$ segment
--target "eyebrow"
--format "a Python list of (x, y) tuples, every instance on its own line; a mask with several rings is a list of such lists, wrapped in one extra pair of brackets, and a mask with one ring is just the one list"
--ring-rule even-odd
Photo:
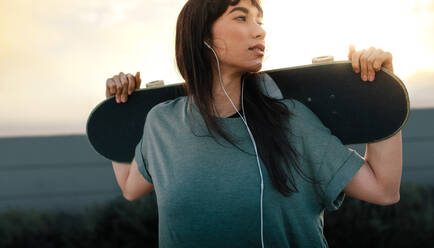
[[(236, 11), (240, 11), (246, 14), (249, 14), (249, 10), (247, 8), (243, 7), (236, 7), (232, 9), (228, 14), (228, 15)], [(256, 16), (261, 17), (263, 16), (261, 14), (258, 10), (258, 15)]]

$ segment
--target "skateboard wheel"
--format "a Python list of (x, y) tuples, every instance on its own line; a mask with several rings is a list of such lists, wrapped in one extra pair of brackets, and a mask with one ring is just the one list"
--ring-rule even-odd
[(312, 59), (312, 63), (314, 64), (319, 63), (334, 62), (334, 57), (332, 56), (321, 56), (319, 57), (315, 57)]
[(164, 86), (164, 80), (157, 80), (146, 84), (146, 88), (158, 87), (159, 86)]

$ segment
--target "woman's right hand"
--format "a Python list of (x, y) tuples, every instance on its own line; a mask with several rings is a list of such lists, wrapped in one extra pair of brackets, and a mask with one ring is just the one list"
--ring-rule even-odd
[(107, 79), (106, 84), (106, 99), (114, 95), (115, 95), (117, 103), (125, 103), (128, 99), (128, 95), (131, 95), (135, 90), (140, 88), (141, 81), (140, 76), (140, 72), (136, 72), (135, 78), (131, 73), (125, 74), (122, 72), (118, 75), (116, 75), (111, 78)]

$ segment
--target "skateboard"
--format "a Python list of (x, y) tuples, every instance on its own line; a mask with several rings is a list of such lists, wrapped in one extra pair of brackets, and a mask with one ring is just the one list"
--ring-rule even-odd
[[(368, 143), (377, 142), (389, 138), (401, 130), (407, 122), (409, 116), (410, 104), (407, 90), (404, 84), (396, 75), (384, 68), (377, 72), (373, 82), (366, 82), (362, 81), (359, 74), (354, 73), (350, 61), (335, 61), (264, 71), (258, 74), (271, 78), (271, 82), (277, 87), (281, 98), (293, 98), (303, 103), (330, 129), (331, 133), (339, 138), (344, 145)], [(96, 152), (108, 159), (117, 162), (131, 162), (134, 157), (135, 148), (142, 136), (147, 114), (151, 108), (162, 102), (186, 95), (183, 88), (183, 82), (159, 87), (139, 89), (130, 95), (127, 103), (117, 104), (114, 96), (103, 101), (92, 110), (87, 121), (86, 131), (89, 142)]]

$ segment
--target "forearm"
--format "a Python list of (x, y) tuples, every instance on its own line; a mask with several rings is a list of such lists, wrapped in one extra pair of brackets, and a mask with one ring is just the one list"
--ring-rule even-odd
[(376, 177), (379, 184), (381, 184), (386, 193), (393, 196), (399, 196), (399, 190), (401, 181), (402, 171), (402, 135), (400, 130), (398, 133), (391, 137), (385, 140), (379, 142), (373, 143), (368, 143), (366, 146), (365, 159), (371, 167)]
[(128, 176), (129, 176), (131, 164), (125, 163), (119, 163), (112, 161), (113, 168), (116, 179), (120, 188), (121, 188), (122, 192), (125, 192), (125, 187)]

